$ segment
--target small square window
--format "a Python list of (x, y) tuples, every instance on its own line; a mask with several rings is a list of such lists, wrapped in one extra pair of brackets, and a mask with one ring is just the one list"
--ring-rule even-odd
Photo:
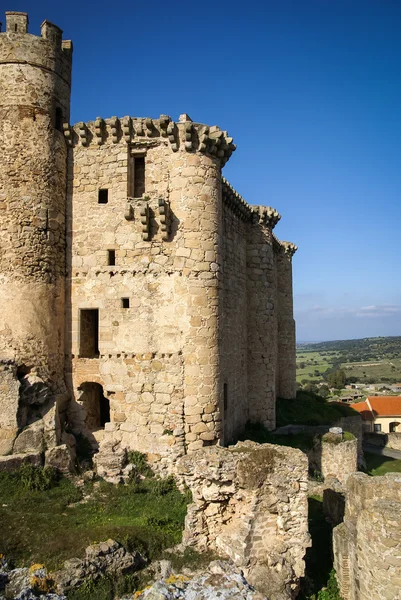
[(381, 432), (381, 424), (374, 424), (374, 431), (377, 432)]
[(108, 265), (110, 266), (114, 266), (116, 263), (115, 250), (108, 250)]
[(121, 301), (122, 308), (126, 309), (129, 308), (130, 304), (130, 302), (129, 298), (122, 298)]
[(98, 192), (98, 203), (103, 204), (107, 204), (108, 202), (108, 189), (99, 189)]

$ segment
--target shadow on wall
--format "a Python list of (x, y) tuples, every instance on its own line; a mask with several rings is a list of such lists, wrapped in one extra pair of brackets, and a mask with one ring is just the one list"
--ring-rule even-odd
[(106, 423), (110, 422), (110, 400), (104, 395), (103, 386), (95, 382), (84, 382), (79, 386), (78, 391), (79, 395), (78, 399), (70, 402), (68, 414), (69, 425), (74, 433), (85, 435), (88, 439), (93, 447), (97, 449), (100, 436), (95, 434), (104, 430)]

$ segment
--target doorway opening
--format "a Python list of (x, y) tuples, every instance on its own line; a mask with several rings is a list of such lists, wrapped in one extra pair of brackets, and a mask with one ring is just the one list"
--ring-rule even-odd
[(102, 429), (104, 429), (106, 423), (110, 422), (110, 404), (109, 399), (104, 396), (103, 388), (100, 384), (93, 382), (85, 382), (79, 388), (84, 392), (82, 400), (86, 415), (85, 422), (86, 427), (91, 431)]

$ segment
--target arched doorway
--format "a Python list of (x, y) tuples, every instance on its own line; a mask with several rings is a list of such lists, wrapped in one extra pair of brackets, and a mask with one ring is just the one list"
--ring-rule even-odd
[(100, 384), (93, 382), (84, 382), (79, 388), (84, 393), (81, 397), (83, 407), (85, 411), (85, 424), (87, 429), (91, 431), (99, 430), (104, 428), (106, 423), (110, 421), (110, 406), (109, 399), (104, 396), (103, 388)]

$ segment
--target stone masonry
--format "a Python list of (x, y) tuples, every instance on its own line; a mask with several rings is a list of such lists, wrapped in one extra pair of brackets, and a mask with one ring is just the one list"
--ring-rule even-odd
[(382, 477), (370, 477), (361, 473), (355, 473), (348, 478), (345, 492), (346, 498), (344, 522), (337, 526), (333, 532), (334, 566), (339, 584), (341, 596), (344, 600), (370, 600), (374, 598), (382, 600), (401, 600), (401, 474), (390, 473)]
[(307, 492), (308, 488), (308, 461), (304, 453), (296, 449), (268, 444), (261, 445), (254, 442), (241, 442), (227, 449), (216, 447), (204, 449), (179, 459), (176, 465), (175, 473), (179, 481), (189, 487), (193, 496), (193, 502), (188, 508), (183, 543), (201, 551), (211, 549), (230, 559), (244, 570), (247, 580), (271, 600), (283, 600), (296, 597), (300, 579), (304, 574), (304, 557), (306, 549), (309, 545)]
[[(297, 246), (277, 240), (272, 231), (281, 217), (274, 208), (249, 205), (222, 176), (222, 169), (236, 148), (231, 137), (218, 127), (194, 122), (184, 113), (176, 123), (166, 114), (156, 119), (125, 116), (69, 124), (72, 46), (58, 27), (45, 20), (40, 37), (29, 34), (26, 13), (7, 12), (5, 32), (0, 33), (0, 203), (2, 210), (0, 233), (0, 361), (0, 389), (4, 390), (0, 428), (0, 451), (11, 454), (17, 435), (50, 411), (58, 425), (54, 443), (62, 443), (62, 429), (87, 435), (96, 449), (101, 441), (149, 453), (156, 460), (177, 457), (209, 445), (232, 442), (248, 420), (261, 422), (271, 430), (275, 425), (276, 397), (295, 398), (295, 335), (292, 293), (292, 258)], [(29, 408), (20, 410), (24, 377), (32, 378), (43, 391), (39, 405), (34, 394), (25, 404)]]

